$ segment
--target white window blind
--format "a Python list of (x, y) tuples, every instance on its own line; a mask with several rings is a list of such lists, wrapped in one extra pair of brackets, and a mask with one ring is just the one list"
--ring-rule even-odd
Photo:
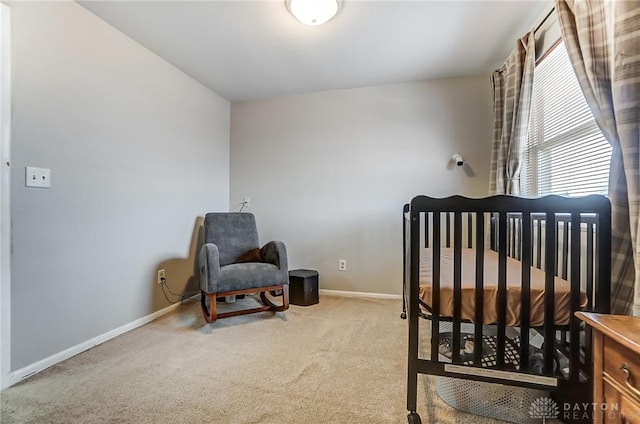
[(581, 196), (591, 194), (607, 194), (609, 167), (611, 148), (599, 129), (587, 104), (569, 60), (564, 43), (560, 43), (536, 67), (534, 75), (532, 107), (528, 141), (525, 152), (521, 175), (521, 188), (524, 195), (534, 197), (555, 194), (567, 196)]

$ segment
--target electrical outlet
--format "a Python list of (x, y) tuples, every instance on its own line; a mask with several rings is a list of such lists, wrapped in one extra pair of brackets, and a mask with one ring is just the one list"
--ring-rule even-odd
[(346, 271), (346, 259), (340, 259), (339, 262), (338, 270), (341, 271)]
[(161, 269), (157, 271), (157, 284), (162, 284), (163, 280), (166, 281), (165, 270), (166, 269)]
[(244, 196), (243, 203), (244, 203), (244, 207), (249, 208), (251, 207), (251, 201), (250, 197), (246, 196)]

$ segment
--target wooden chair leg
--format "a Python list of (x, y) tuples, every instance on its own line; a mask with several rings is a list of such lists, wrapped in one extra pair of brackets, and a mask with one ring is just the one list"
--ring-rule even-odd
[[(212, 323), (216, 321), (217, 317), (217, 312), (216, 308), (217, 302), (216, 295), (207, 293), (201, 290), (201, 307), (204, 318), (207, 323)], [(209, 304), (207, 308), (207, 306), (207, 300)]]
[(286, 311), (289, 307), (289, 284), (284, 284), (283, 287), (282, 293), (283, 303), (281, 311)]
[(282, 285), (282, 305), (276, 305), (266, 296), (266, 292), (261, 292), (260, 297), (262, 301), (265, 305), (270, 306), (273, 311), (279, 312), (287, 310), (289, 307), (289, 285)]

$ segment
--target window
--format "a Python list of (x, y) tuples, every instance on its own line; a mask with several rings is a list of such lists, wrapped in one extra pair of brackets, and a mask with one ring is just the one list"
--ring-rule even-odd
[(587, 104), (569, 60), (564, 43), (560, 43), (536, 66), (533, 87), (533, 93), (528, 142), (525, 151), (521, 175), (521, 186), (523, 195), (533, 197), (555, 194), (567, 196), (581, 196), (591, 194), (607, 194), (611, 147), (600, 131)]

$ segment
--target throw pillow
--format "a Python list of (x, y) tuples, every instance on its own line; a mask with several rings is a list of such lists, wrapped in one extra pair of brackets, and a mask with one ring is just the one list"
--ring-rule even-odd
[(235, 261), (235, 263), (258, 262), (263, 262), (263, 260), (260, 249), (259, 248), (255, 248), (246, 252), (238, 257)]

